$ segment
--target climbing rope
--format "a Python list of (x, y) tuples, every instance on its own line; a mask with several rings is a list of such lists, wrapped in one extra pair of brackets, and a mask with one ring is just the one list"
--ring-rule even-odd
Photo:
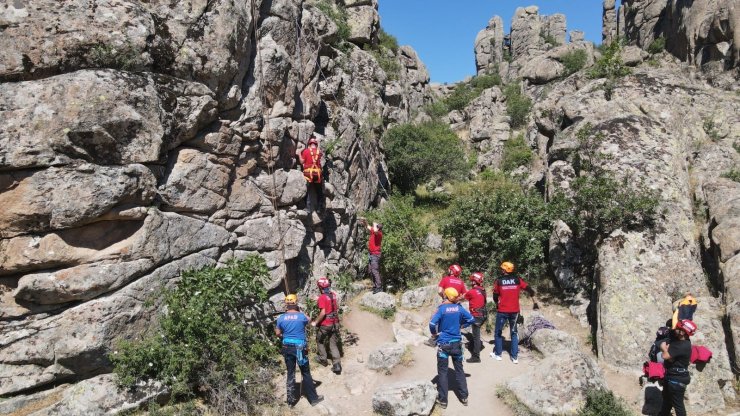
[[(264, 89), (264, 84), (265, 76), (263, 63), (257, 28), (260, 19), (257, 12), (255, 0), (251, 0), (251, 5), (253, 25), (253, 33), (257, 57), (257, 61), (254, 68), (259, 63), (261, 77), (258, 88), (262, 110), (263, 131), (265, 134), (264, 141), (261, 143), (263, 148), (266, 141), (267, 145), (269, 159), (267, 164), (268, 172), (271, 176), (272, 180), (272, 189), (270, 193), (270, 198), (273, 209), (273, 214), (277, 219), (279, 238), (278, 242), (281, 253), (281, 260), (280, 264), (285, 264), (285, 247), (284, 240), (287, 230), (283, 232), (281, 217), (277, 204), (277, 183), (274, 170), (275, 162), (273, 158), (273, 147), (270, 139), (269, 122), (269, 115), (270, 109), (268, 109)], [(283, 282), (286, 294), (288, 294), (290, 289), (288, 281), (287, 266), (283, 278)]]

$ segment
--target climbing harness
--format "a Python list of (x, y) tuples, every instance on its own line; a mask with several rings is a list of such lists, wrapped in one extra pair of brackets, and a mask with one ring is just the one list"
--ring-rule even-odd
[(309, 183), (315, 183), (320, 184), (322, 181), (322, 171), (319, 159), (320, 153), (317, 147), (316, 149), (308, 148), (309, 152), (311, 156), (311, 160), (307, 167), (304, 167), (303, 172), (305, 180)]

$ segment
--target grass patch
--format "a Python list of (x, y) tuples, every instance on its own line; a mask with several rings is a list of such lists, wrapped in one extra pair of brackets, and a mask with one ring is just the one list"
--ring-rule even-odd
[(724, 179), (725, 178), (735, 181), (733, 182), (740, 182), (740, 169), (734, 168), (729, 171), (726, 172), (721, 175)]
[(717, 142), (721, 139), (719, 131), (715, 122), (713, 118), (706, 118), (703, 122), (703, 129), (707, 135), (713, 142)]
[(400, 365), (401, 365), (405, 367), (409, 367), (413, 365), (415, 361), (414, 359), (413, 350), (411, 346), (407, 345), (403, 354), (400, 361)]
[(578, 49), (564, 55), (561, 60), (565, 68), (565, 72), (566, 76), (568, 76), (579, 71), (584, 68), (588, 60), (588, 55), (584, 49)]
[(520, 84), (516, 82), (510, 84), (505, 87), (504, 92), (506, 99), (507, 113), (510, 118), (510, 123), (513, 128), (518, 128), (525, 125), (532, 106), (532, 102), (531, 99), (522, 93)]
[(499, 384), (496, 388), (496, 396), (504, 402), (512, 411), (516, 416), (536, 416), (536, 413), (532, 412), (529, 408), (519, 401), (513, 392), (509, 388)]
[(533, 157), (533, 151), (525, 140), (524, 135), (520, 133), (504, 143), (501, 168), (504, 172), (510, 172), (521, 166), (529, 165)]
[(666, 40), (664, 37), (659, 37), (657, 38), (651, 42), (647, 49), (647, 51), (651, 54), (657, 54), (661, 53), (665, 50)]
[(617, 397), (610, 390), (592, 390), (587, 393), (586, 403), (583, 408), (579, 411), (578, 416), (635, 416), (621, 399)]
[(393, 321), (395, 317), (396, 309), (395, 307), (380, 309), (370, 307), (362, 305), (361, 308), (363, 310), (374, 314), (384, 319), (384, 320)]

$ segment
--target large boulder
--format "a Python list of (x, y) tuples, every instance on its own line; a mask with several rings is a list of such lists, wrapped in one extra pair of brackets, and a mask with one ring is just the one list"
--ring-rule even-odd
[(404, 292), (401, 297), (401, 308), (416, 309), (433, 304), (439, 301), (439, 297), (437, 287), (436, 285), (429, 285)]
[(374, 393), (372, 401), (373, 409), (376, 413), (386, 416), (402, 416), (421, 415), (425, 416), (430, 414), (434, 405), (437, 394), (436, 389), (431, 381), (422, 381), (400, 382), (383, 386)]
[(386, 343), (381, 345), (369, 353), (367, 363), (368, 368), (375, 370), (382, 370), (389, 372), (397, 365), (401, 362), (402, 358), (406, 351), (406, 346), (398, 343)]
[(360, 298), (360, 304), (365, 307), (380, 311), (394, 309), (396, 306), (396, 299), (393, 295), (383, 292), (374, 293), (368, 292)]
[(153, 74), (138, 74), (109, 70), (84, 70), (36, 81), (0, 84), (0, 105), (4, 127), (0, 134), (0, 169), (37, 168), (70, 164), (74, 161), (84, 161), (104, 165), (116, 165), (160, 162), (167, 151), (194, 137), (198, 131), (216, 118), (216, 103), (210, 90), (199, 84)]
[(119, 387), (115, 376), (108, 374), (104, 374), (82, 381), (72, 386), (65, 385), (28, 396), (21, 396), (0, 402), (0, 414), (33, 414), (39, 416), (60, 416), (78, 414), (116, 414), (134, 411), (153, 401), (165, 401), (170, 391), (159, 382), (151, 382), (138, 385), (135, 390), (124, 390)]
[(590, 356), (576, 350), (561, 350), (548, 355), (536, 366), (535, 370), (518, 376), (505, 384), (521, 403), (539, 415), (574, 415), (583, 407), (588, 391), (594, 389), (606, 389), (606, 383), (601, 370), (595, 360)]
[(535, 331), (531, 338), (532, 346), (540, 352), (546, 357), (552, 355), (556, 354), (561, 351), (578, 351), (579, 349), (578, 340), (572, 335), (566, 332), (554, 329), (543, 328)]

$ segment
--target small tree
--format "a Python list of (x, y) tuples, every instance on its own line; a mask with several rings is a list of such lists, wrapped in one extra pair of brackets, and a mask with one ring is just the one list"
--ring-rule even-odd
[(382, 139), (386, 152), (386, 158), (392, 184), (402, 193), (408, 193), (414, 190), (417, 186), (434, 178), (454, 179), (463, 177), (467, 172), (468, 167), (467, 160), (461, 141), (450, 129), (448, 125), (438, 122), (430, 122), (419, 124), (406, 124), (393, 127), (386, 132)]
[(507, 113), (510, 118), (510, 123), (513, 128), (518, 128), (523, 126), (526, 122), (533, 103), (526, 95), (522, 93), (520, 84), (517, 82), (506, 86), (504, 90), (504, 94), (506, 98)]
[(525, 140), (523, 134), (519, 134), (505, 142), (502, 156), (501, 169), (506, 172), (512, 171), (520, 166), (528, 165), (532, 159), (533, 153), (527, 142)]
[(615, 40), (603, 48), (602, 56), (595, 64), (589, 72), (590, 78), (607, 78), (604, 86), (605, 96), (607, 100), (611, 100), (618, 79), (631, 73), (631, 71), (623, 62), (621, 57), (622, 43), (620, 40)]

